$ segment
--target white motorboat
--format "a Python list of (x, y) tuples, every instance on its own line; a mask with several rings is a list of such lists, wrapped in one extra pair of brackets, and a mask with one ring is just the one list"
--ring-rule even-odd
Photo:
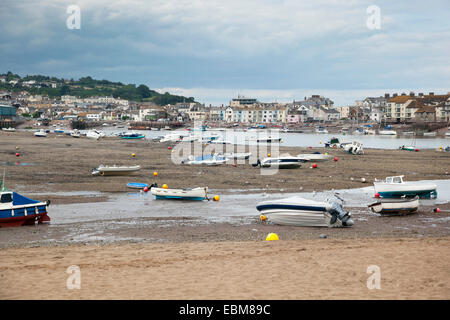
[(106, 136), (106, 134), (100, 131), (93, 129), (95, 130), (90, 130), (86, 132), (86, 137), (88, 138), (97, 140), (101, 138)]
[(412, 213), (417, 212), (419, 205), (419, 196), (415, 196), (414, 198), (392, 199), (380, 199), (375, 203), (368, 205), (368, 206), (373, 212), (378, 213), (385, 215), (397, 215), (408, 214)]
[(310, 161), (321, 162), (330, 160), (332, 157), (331, 155), (327, 155), (318, 153), (313, 153), (315, 154), (298, 154), (297, 157), (306, 161)]
[(367, 135), (375, 135), (376, 133), (376, 131), (372, 129), (364, 129), (364, 134)]
[(324, 128), (320, 127), (318, 128), (316, 128), (315, 132), (321, 134), (328, 134), (328, 130)]
[(344, 150), (349, 153), (356, 155), (360, 155), (364, 154), (364, 151), (361, 143), (356, 141), (352, 141), (354, 142), (347, 144), (344, 146)]
[(353, 225), (353, 221), (349, 212), (344, 211), (342, 205), (336, 201), (332, 202), (320, 202), (306, 199), (296, 196), (284, 199), (265, 201), (257, 205), (256, 209), (266, 216), (267, 221), (277, 224), (283, 225), (298, 226), (325, 227), (334, 227), (351, 226)]
[(379, 135), (397, 135), (397, 132), (393, 130), (380, 130), (379, 133)]
[(190, 134), (187, 132), (177, 132), (173, 133), (170, 133), (164, 136), (159, 142), (163, 143), (166, 142), (176, 142), (180, 141), (185, 137), (189, 136)]
[(200, 165), (217, 166), (223, 164), (225, 164), (228, 160), (229, 159), (223, 156), (219, 155), (214, 154), (216, 155), (212, 155), (194, 156), (190, 156), (186, 159), (181, 161), (182, 164), (196, 165)]
[(432, 183), (414, 182), (403, 182), (403, 175), (400, 176), (396, 176), (388, 177), (383, 181), (375, 181), (374, 184), (375, 193), (378, 193), (380, 197), (386, 198), (407, 197), (418, 196), (422, 198), (433, 198), (437, 196), (437, 185)]
[(436, 136), (436, 132), (425, 132), (424, 131), (423, 136)]
[(402, 135), (415, 135), (415, 132), (413, 131), (407, 131), (402, 133), (404, 134)]
[(207, 195), (208, 189), (207, 187), (201, 187), (189, 189), (167, 189), (155, 187), (151, 187), (151, 193), (156, 196), (156, 199), (170, 199), (191, 200), (195, 200), (199, 201), (207, 199)]
[(76, 138), (80, 138), (80, 132), (77, 130), (75, 130), (71, 132), (70, 135), (71, 137)]
[(97, 168), (92, 170), (92, 175), (100, 175), (104, 176), (119, 175), (127, 175), (131, 173), (135, 172), (141, 169), (142, 168), (138, 165), (134, 166), (107, 166), (101, 165)]
[(280, 157), (276, 157), (272, 158), (272, 157), (265, 158), (262, 160), (258, 159), (256, 164), (253, 165), (255, 166), (259, 166), (265, 168), (269, 168), (290, 169), (297, 168), (301, 167), (302, 163), (306, 162), (305, 160), (297, 157), (289, 156), (282, 156)]
[(45, 130), (41, 129), (37, 131), (34, 134), (34, 136), (39, 137), (47, 137), (47, 132), (46, 134)]
[(448, 138), (450, 138), (450, 131), (449, 131), (445, 133), (445, 137)]
[(12, 127), (7, 127), (9, 128), (2, 128), (2, 131), (11, 132), (15, 132), (16, 130), (16, 129)]

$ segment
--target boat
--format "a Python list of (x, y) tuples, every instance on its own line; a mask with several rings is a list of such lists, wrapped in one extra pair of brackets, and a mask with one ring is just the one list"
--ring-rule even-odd
[(60, 129), (54, 129), (53, 132), (56, 133), (64, 133), (64, 130)]
[(399, 215), (408, 214), (412, 213), (417, 212), (419, 205), (419, 196), (415, 196), (414, 198), (392, 199), (380, 199), (376, 202), (372, 204), (368, 205), (368, 206), (373, 212), (382, 214), (383, 215)]
[(354, 223), (349, 212), (344, 211), (342, 205), (336, 201), (330, 202), (321, 202), (305, 199), (298, 196), (277, 200), (271, 200), (262, 202), (257, 205), (256, 209), (266, 216), (267, 221), (280, 225), (297, 226), (324, 227), (339, 227), (352, 226)]
[(328, 130), (322, 127), (317, 127), (319, 128), (316, 128), (315, 132), (321, 134), (328, 134)]
[(234, 144), (232, 142), (225, 140), (213, 140), (208, 143), (213, 144), (217, 144), (230, 145)]
[(34, 134), (34, 136), (39, 137), (47, 137), (47, 132), (46, 134), (45, 130), (41, 129), (37, 131)]
[(129, 188), (138, 189), (144, 189), (146, 187), (151, 188), (152, 186), (156, 186), (156, 184), (148, 185), (150, 184), (142, 183), (136, 183), (132, 182), (125, 185)]
[(364, 129), (364, 134), (367, 135), (375, 135), (376, 133), (376, 131), (372, 129)]
[(194, 157), (196, 156), (189, 156), (188, 158), (181, 161), (182, 164), (197, 165), (202, 165), (217, 166), (225, 163), (229, 160), (225, 157), (220, 155), (215, 154), (213, 155), (205, 155)]
[(298, 154), (297, 157), (306, 161), (310, 161), (321, 162), (329, 160), (333, 157), (332, 156), (319, 153), (315, 153), (311, 154)]
[(273, 143), (280, 142), (281, 140), (281, 138), (274, 138), (270, 137), (267, 137), (263, 138), (256, 138), (256, 142), (261, 143)]
[(100, 165), (99, 167), (92, 170), (92, 175), (100, 175), (104, 176), (119, 175), (127, 175), (136, 171), (140, 170), (141, 168), (139, 165), (135, 166), (108, 166)]
[(199, 201), (207, 199), (207, 195), (208, 189), (207, 187), (200, 187), (189, 189), (169, 189), (154, 187), (151, 188), (151, 194), (155, 195), (156, 199), (169, 199), (190, 200), (194, 200)]
[(231, 153), (226, 153), (222, 155), (228, 159), (233, 160), (245, 160), (249, 159), (249, 157), (253, 154), (251, 153), (237, 153), (229, 152)]
[(445, 135), (446, 138), (450, 138), (450, 131), (448, 132), (446, 132)]
[(338, 138), (333, 137), (328, 141), (324, 143), (325, 147), (332, 148), (337, 148), (341, 146), (341, 144)]
[(418, 196), (421, 198), (433, 198), (437, 196), (437, 185), (432, 183), (412, 182), (403, 182), (403, 175), (398, 176), (386, 177), (386, 179), (382, 181), (375, 181), (374, 184), (375, 193), (378, 193), (380, 197), (387, 198), (409, 197)]
[(16, 130), (16, 129), (12, 127), (7, 127), (9, 128), (2, 128), (2, 131), (11, 132), (15, 132)]
[(402, 133), (404, 134), (402, 135), (415, 135), (415, 132), (413, 131), (407, 131)]
[(392, 130), (380, 130), (379, 133), (379, 135), (397, 135), (396, 131)]
[(37, 222), (40, 224), (49, 222), (50, 218), (47, 214), (47, 208), (50, 204), (50, 200), (44, 201), (33, 200), (18, 193), (6, 189), (3, 178), (0, 190), (0, 227), (10, 227), (26, 225), (33, 225)]
[(306, 162), (305, 160), (297, 157), (289, 156), (283, 156), (275, 158), (269, 157), (262, 160), (258, 159), (256, 164), (252, 165), (255, 166), (259, 166), (263, 168), (271, 168), (288, 169), (292, 169), (301, 167), (302, 163)]
[(414, 146), (406, 146), (402, 145), (404, 146), (399, 147), (400, 150), (413, 151), (418, 151), (418, 149)]
[(81, 135), (79, 131), (77, 130), (73, 130), (75, 131), (70, 132), (70, 136), (74, 138), (80, 138), (80, 134)]
[(86, 132), (86, 137), (88, 138), (97, 140), (103, 137), (105, 137), (105, 133), (102, 132), (97, 130), (90, 130)]
[(184, 137), (189, 136), (189, 133), (183, 133), (179, 132), (177, 133), (171, 133), (166, 135), (161, 139), (160, 140), (161, 143), (166, 142), (176, 142), (181, 141)]
[(424, 131), (423, 136), (436, 136), (436, 132), (425, 132)]
[(145, 136), (141, 134), (134, 132), (127, 132), (122, 135), (121, 134), (121, 139), (140, 139), (145, 138)]
[(356, 141), (352, 141), (354, 142), (345, 145), (344, 148), (345, 151), (351, 154), (358, 155), (360, 155), (364, 154), (364, 151), (361, 143)]

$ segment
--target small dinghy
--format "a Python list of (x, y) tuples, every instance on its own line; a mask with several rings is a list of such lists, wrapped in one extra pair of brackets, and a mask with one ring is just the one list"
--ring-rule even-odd
[(167, 199), (190, 200), (194, 200), (199, 201), (207, 199), (207, 195), (208, 187), (201, 187), (189, 189), (169, 189), (154, 187), (151, 188), (151, 194), (155, 195), (156, 199)]
[(295, 196), (285, 199), (265, 201), (257, 205), (256, 209), (266, 216), (267, 221), (280, 225), (299, 226), (322, 227), (337, 227), (352, 226), (354, 222), (351, 218), (351, 214), (343, 209), (342, 205), (336, 201), (330, 202), (321, 202), (305, 199), (301, 197)]
[(144, 189), (145, 187), (149, 187), (149, 185), (145, 183), (129, 183), (126, 185), (128, 188), (139, 189)]
[(415, 196), (414, 198), (396, 199), (381, 199), (374, 203), (367, 206), (374, 212), (384, 215), (402, 215), (409, 214), (417, 212), (419, 205), (419, 196)]
[(226, 157), (218, 155), (202, 155), (204, 156), (193, 157), (195, 156), (190, 156), (186, 159), (181, 161), (182, 164), (196, 165), (200, 165), (217, 166), (223, 164), (225, 164), (228, 160)]
[(48, 200), (44, 202), (30, 199), (15, 192), (7, 190), (4, 184), (4, 178), (0, 190), (0, 227), (10, 227), (26, 225), (33, 225), (37, 222), (40, 224), (50, 222), (50, 217), (47, 216), (47, 208), (51, 202)]
[(140, 170), (142, 168), (139, 166), (105, 166), (101, 165), (97, 168), (92, 170), (92, 175), (110, 176), (115, 175), (127, 175), (136, 171)]

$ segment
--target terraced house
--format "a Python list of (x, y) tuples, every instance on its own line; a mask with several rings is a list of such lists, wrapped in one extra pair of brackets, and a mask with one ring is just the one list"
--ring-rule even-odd
[(392, 98), (391, 97), (386, 105), (385, 114), (385, 121), (393, 123), (400, 123), (419, 122), (423, 121), (428, 122), (448, 122), (450, 115), (450, 93), (439, 95), (435, 95), (432, 91), (427, 95), (420, 93), (416, 96), (414, 92), (410, 92), (409, 96), (404, 93), (400, 95), (394, 94)]

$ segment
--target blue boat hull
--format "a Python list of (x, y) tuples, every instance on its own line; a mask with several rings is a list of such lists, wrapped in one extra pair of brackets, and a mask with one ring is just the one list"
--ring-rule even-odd
[(0, 210), (0, 227), (9, 227), (26, 225), (35, 224), (36, 220), (39, 223), (49, 222), (51, 220), (47, 215), (47, 207), (48, 203), (45, 203), (30, 199), (13, 192), (13, 207), (10, 209), (6, 209)]

